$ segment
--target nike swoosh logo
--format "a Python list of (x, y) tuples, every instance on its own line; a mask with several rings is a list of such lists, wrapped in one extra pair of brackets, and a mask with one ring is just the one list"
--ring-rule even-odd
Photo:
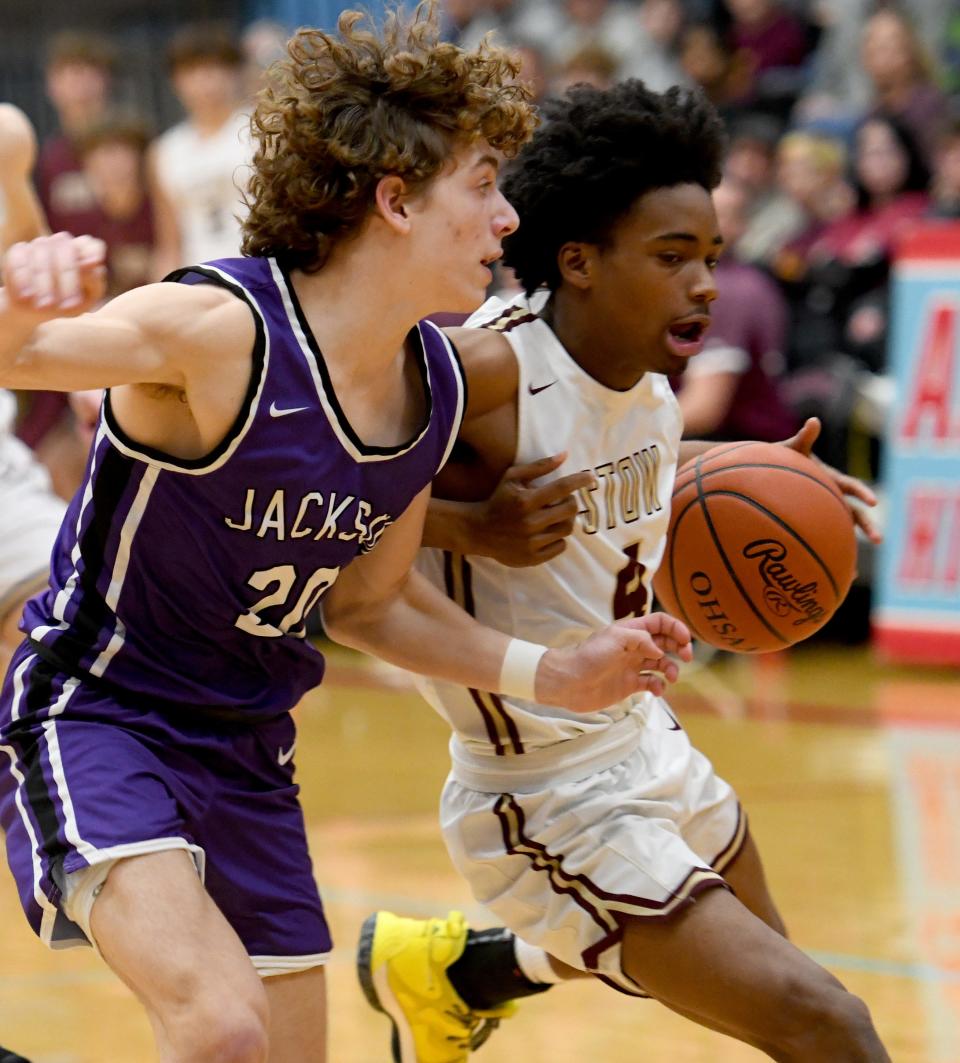
[(539, 386), (535, 386), (531, 383), (528, 387), (529, 392), (531, 395), (535, 395), (551, 387), (559, 381), (555, 380), (545, 385)]
[(280, 746), (278, 749), (278, 755), (277, 759), (280, 766), (286, 765), (292, 759), (296, 745), (295, 741), (286, 752)]
[(276, 418), (285, 416), (308, 410), (310, 406), (305, 406), (290, 408), (278, 408), (274, 401), (269, 408), (269, 413), (271, 417)]

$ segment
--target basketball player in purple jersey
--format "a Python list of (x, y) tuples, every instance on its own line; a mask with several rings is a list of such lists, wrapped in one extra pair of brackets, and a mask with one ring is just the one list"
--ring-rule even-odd
[(0, 292), (0, 382), (13, 387), (109, 388), (81, 490), (70, 505), (53, 557), (50, 588), (30, 603), (0, 701), (0, 819), (25, 912), (41, 938), (53, 947), (90, 942), (144, 1004), (164, 1061), (301, 1063), (325, 1058), (324, 962), (331, 948), (291, 773), (295, 734), (289, 711), (323, 676), (323, 658), (304, 640), (304, 618), (321, 599), (333, 638), (452, 682), (591, 711), (641, 689), (661, 691), (691, 650), (684, 625), (664, 615), (614, 624), (581, 644), (554, 652), (480, 626), (410, 569), (420, 541), (430, 484), (451, 450), (465, 403), (462, 374), (450, 343), (422, 317), (440, 307), (469, 310), (480, 302), (515, 215), (496, 188), (498, 158), (513, 153), (533, 128), (531, 107), (506, 54), (485, 44), (470, 53), (438, 41), (435, 5), (428, 2), (409, 20), (392, 15), (378, 35), (345, 13), (336, 36), (302, 30), (253, 117), (257, 153), (242, 258), (189, 267), (166, 283), (135, 289), (90, 314), (104, 288), (103, 246), (61, 234), (10, 249)]
[[(502, 188), (521, 218), (504, 249), (525, 291), (507, 302), (494, 296), (451, 336), (462, 356), (471, 397), (453, 458), (437, 480), (424, 538), (419, 568), (482, 621), (524, 639), (565, 646), (614, 617), (643, 614), (651, 605), (651, 580), (663, 553), (675, 468), (714, 444), (681, 441), (682, 416), (667, 379), (701, 351), (717, 291), (714, 274), (722, 244), (710, 194), (720, 177), (724, 138), (715, 110), (695, 93), (653, 93), (637, 80), (601, 91), (583, 86), (544, 106), (546, 121), (507, 172)], [(736, 794), (696, 749), (665, 702), (646, 693), (586, 715), (428, 680), (417, 684), (453, 729), (452, 768), (441, 798), (441, 823), (451, 858), (479, 900), (509, 929), (469, 931), (459, 913), (426, 922), (379, 912), (367, 919), (357, 955), (361, 982), (369, 1001), (392, 1019), (395, 1063), (461, 1063), (518, 998), (565, 979), (596, 977), (624, 993), (652, 996), (695, 1022), (742, 1040), (781, 1060), (880, 1063), (888, 1059), (864, 1004), (787, 939)], [(851, 477), (833, 473), (841, 491), (869, 505), (873, 493)], [(786, 444), (807, 453), (819, 429), (812, 420)], [(868, 517), (853, 506), (864, 532), (878, 538)], [(542, 482), (518, 489), (518, 463), (525, 477)], [(535, 459), (563, 447), (565, 453), (534, 466)], [(480, 1020), (465, 1038), (463, 1015)]]

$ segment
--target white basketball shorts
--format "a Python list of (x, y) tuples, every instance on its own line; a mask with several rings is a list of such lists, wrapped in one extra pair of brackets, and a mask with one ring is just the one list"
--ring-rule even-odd
[[(667, 919), (686, 907), (704, 889), (726, 886), (722, 874), (739, 853), (746, 836), (746, 822), (733, 789), (716, 775), (708, 759), (691, 746), (689, 738), (662, 701), (659, 711), (651, 711), (624, 758), (585, 777), (540, 786), (533, 792), (490, 793), (464, 786), (450, 775), (441, 798), (441, 820), (446, 843), (455, 866), (471, 885), (475, 898), (516, 934), (573, 967), (594, 974), (615, 988), (634, 995), (646, 995), (622, 970), (620, 950), (626, 919)], [(563, 777), (563, 742), (556, 749), (558, 776)]]

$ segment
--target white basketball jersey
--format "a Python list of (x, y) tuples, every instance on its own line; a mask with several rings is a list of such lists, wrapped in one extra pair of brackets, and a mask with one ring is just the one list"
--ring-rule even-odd
[[(554, 478), (589, 469), (596, 474), (597, 488), (580, 492), (580, 512), (565, 551), (544, 565), (511, 569), (485, 557), (466, 557), (432, 549), (421, 550), (417, 568), (482, 623), (513, 636), (556, 648), (577, 643), (615, 619), (644, 614), (650, 607), (652, 577), (662, 557), (682, 428), (681, 412), (666, 377), (647, 373), (630, 391), (613, 391), (597, 382), (579, 366), (536, 312), (547, 296), (538, 292), (532, 299), (488, 300), (466, 324), (500, 330), (515, 352), (519, 366), (517, 463), (525, 463), (564, 451), (569, 456)], [(606, 728), (635, 709), (649, 704), (649, 694), (599, 712), (585, 715), (425, 679), (421, 691), (454, 728), (453, 754), (502, 757), (525, 753)]]
[(246, 212), (241, 193), (249, 183), (253, 151), (248, 116), (237, 112), (213, 135), (201, 136), (192, 122), (182, 122), (160, 136), (156, 148), (157, 176), (176, 212), (182, 245), (183, 264), (187, 265), (240, 255), (241, 221)]

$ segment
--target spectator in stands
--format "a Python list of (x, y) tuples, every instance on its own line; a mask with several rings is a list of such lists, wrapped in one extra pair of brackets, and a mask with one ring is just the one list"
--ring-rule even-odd
[[(779, 395), (779, 379), (782, 375), (787, 309), (777, 286), (759, 269), (738, 261), (735, 251), (727, 250), (718, 263), (716, 274), (718, 296), (711, 308), (712, 321), (705, 350), (689, 364), (677, 397), (684, 417), (684, 436), (719, 440), (752, 439), (775, 442), (793, 435), (800, 423)], [(736, 181), (726, 177), (713, 194), (720, 231), (728, 245), (734, 248), (748, 221), (749, 190)]]
[(93, 126), (78, 142), (85, 173), (94, 194), (94, 206), (80, 221), (79, 232), (102, 238), (107, 247), (108, 299), (151, 280), (154, 245), (154, 223), (152, 206), (146, 185), (145, 154), (150, 135), (146, 123), (134, 115), (112, 114)]
[(744, 53), (748, 58), (751, 74), (748, 91), (752, 104), (777, 115), (786, 117), (800, 93), (806, 77), (805, 63), (811, 49), (810, 29), (780, 0), (725, 0), (732, 18), (728, 36), (732, 50)]
[(243, 95), (252, 102), (265, 84), (267, 72), (273, 63), (285, 57), (287, 44), (290, 34), (285, 26), (273, 20), (264, 18), (253, 21), (244, 28), (240, 38), (240, 44), (244, 59), (244, 84)]
[(548, 77), (544, 57), (540, 49), (535, 45), (522, 41), (513, 43), (511, 50), (520, 62), (520, 69), (516, 79), (529, 88), (535, 101), (540, 102), (548, 90)]
[(749, 57), (745, 51), (729, 49), (717, 28), (709, 22), (690, 22), (681, 32), (679, 46), (679, 59), (681, 68), (690, 81), (700, 86), (709, 100), (728, 123), (741, 113), (748, 97), (752, 77)]
[(51, 41), (45, 69), (47, 94), (57, 114), (59, 132), (43, 142), (39, 155), (36, 178), (40, 199), (52, 230), (80, 231), (75, 225), (76, 217), (93, 207), (93, 194), (87, 181), (77, 149), (78, 138), (106, 113), (115, 61), (114, 48), (109, 40), (99, 35), (71, 31), (56, 35)]
[(775, 247), (800, 223), (799, 212), (776, 182), (776, 153), (781, 134), (780, 122), (768, 115), (748, 111), (729, 122), (730, 141), (723, 173), (744, 187), (748, 196), (746, 225), (738, 228), (737, 253), (742, 261), (758, 263), (767, 261)]
[(934, 170), (931, 186), (931, 201), (928, 211), (928, 217), (953, 220), (960, 220), (960, 116), (949, 121), (939, 134), (934, 154)]
[(570, 87), (577, 84), (587, 84), (601, 90), (609, 88), (613, 84), (617, 74), (618, 66), (615, 56), (604, 48), (596, 44), (588, 44), (572, 54), (560, 64), (549, 83), (550, 95), (561, 95)]
[(810, 248), (831, 222), (850, 213), (854, 209), (855, 196), (852, 188), (845, 178), (846, 152), (842, 143), (833, 138), (805, 131), (795, 131), (784, 136), (779, 143), (777, 153), (777, 183), (791, 204), (790, 216), (796, 221), (779, 244), (773, 246), (765, 264), (781, 282), (788, 284), (800, 279), (805, 273)]
[(679, 62), (679, 40), (685, 21), (684, 7), (681, 0), (641, 0), (634, 15), (640, 29), (621, 58), (620, 76), (624, 78), (634, 77), (643, 80), (651, 90), (662, 92), (674, 84), (690, 87), (691, 82)]
[(936, 135), (947, 114), (947, 98), (936, 83), (934, 62), (905, 13), (892, 7), (883, 7), (868, 18), (863, 29), (861, 48), (862, 65), (870, 81), (872, 92), (871, 113), (891, 116), (898, 119), (910, 132), (923, 151), (926, 163), (931, 162)]
[(827, 224), (808, 248), (805, 271), (800, 271), (791, 291), (793, 309), (791, 366), (806, 367), (843, 352), (873, 372), (885, 371), (887, 312), (887, 285), (892, 251), (898, 238), (920, 219), (928, 206), (929, 171), (908, 131), (893, 118), (876, 116), (864, 120), (856, 136), (853, 159), (855, 202), (853, 210)]
[(179, 266), (240, 254), (240, 218), (245, 212), (243, 194), (248, 178), (252, 152), (248, 117), (243, 112), (243, 56), (236, 37), (222, 25), (197, 25), (184, 27), (172, 40), (167, 57), (174, 89), (187, 114), (185, 120), (160, 136), (150, 149), (149, 166), (156, 223), (156, 256), (154, 276), (160, 278)]
[[(59, 131), (42, 142), (35, 173), (40, 201), (52, 231), (82, 232), (82, 219), (95, 207), (94, 194), (84, 171), (78, 149), (79, 138), (106, 113), (115, 63), (115, 51), (110, 40), (98, 34), (71, 31), (58, 34), (50, 42), (45, 68), (46, 92), (58, 118)], [(58, 391), (34, 391), (22, 396), (23, 411), (16, 432), (49, 469), (57, 492), (68, 498), (82, 477), (85, 457), (79, 450), (66, 396)]]
[(865, 119), (857, 132), (854, 149), (854, 184), (857, 200), (855, 210), (831, 223), (810, 248), (810, 262), (834, 260), (853, 268), (870, 265), (879, 261), (887, 262), (895, 239), (922, 215), (927, 206), (930, 174), (918, 145), (905, 125), (894, 117), (876, 115)]

